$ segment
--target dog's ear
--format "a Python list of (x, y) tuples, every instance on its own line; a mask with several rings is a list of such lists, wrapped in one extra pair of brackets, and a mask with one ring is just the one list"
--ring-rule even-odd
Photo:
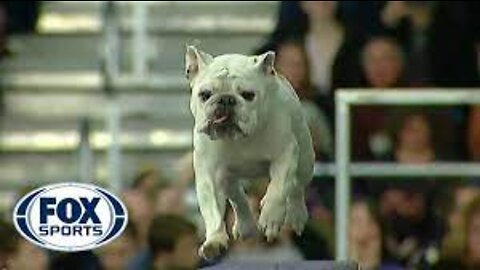
[(269, 51), (265, 53), (254, 58), (254, 62), (258, 70), (262, 72), (266, 75), (275, 75), (275, 70), (274, 66), (275, 58), (275, 52), (271, 51)]
[(210, 54), (204, 52), (191, 45), (187, 45), (186, 49), (185, 62), (185, 74), (190, 83), (191, 83), (201, 70), (205, 67), (212, 62), (213, 58)]

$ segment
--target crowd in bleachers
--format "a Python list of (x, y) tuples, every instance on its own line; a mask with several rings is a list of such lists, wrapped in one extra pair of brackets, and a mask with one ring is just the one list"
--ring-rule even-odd
[[(332, 159), (332, 134), (334, 125), (334, 92), (340, 88), (356, 87), (385, 91), (395, 88), (407, 91), (414, 86), (418, 92), (424, 87), (448, 87), (452, 92), (458, 87), (479, 87), (479, 33), (478, 4), (465, 2), (421, 1), (344, 1), (282, 2), (277, 26), (269, 41), (258, 51), (273, 50), (277, 51), (277, 70), (291, 81), (304, 104), (319, 162)], [(454, 179), (440, 182), (435, 179), (372, 179), (366, 178), (354, 180), (354, 194), (349, 235), (351, 256), (367, 269), (480, 269), (475, 218), (478, 189), (475, 179)], [(354, 106), (352, 120), (352, 159), (356, 161), (381, 161), (411, 164), (424, 164), (437, 161), (476, 161), (478, 146), (478, 107), (459, 106), (446, 107), (378, 106)], [(330, 182), (318, 179), (312, 185), (311, 199), (312, 224), (331, 225), (333, 188)], [(331, 243), (328, 230), (318, 233), (327, 243)]]
[[(384, 91), (394, 88), (403, 89), (425, 87), (449, 87), (451, 92), (460, 87), (479, 87), (480, 5), (474, 2), (460, 1), (282, 1), (280, 5), (277, 25), (274, 31), (257, 53), (274, 50), (276, 54), (276, 69), (291, 82), (301, 100), (311, 131), (318, 162), (328, 162), (334, 159), (334, 93), (336, 89), (348, 87), (369, 88)], [(334, 180), (327, 177), (315, 177), (308, 191), (307, 204), (311, 217), (302, 236), (284, 230), (276, 241), (268, 242), (259, 235), (233, 242), (227, 252), (215, 262), (205, 262), (196, 254), (203, 230), (193, 186), (194, 177), (189, 155), (177, 180), (166, 181), (156, 169), (140, 172), (122, 196), (129, 210), (129, 226), (123, 235), (112, 243), (92, 252), (66, 254), (46, 253), (20, 238), (8, 223), (0, 223), (0, 270), (3, 264), (15, 269), (190, 269), (219, 262), (268, 262), (334, 259)], [(349, 255), (365, 269), (480, 269), (480, 185), (478, 179), (451, 179), (439, 181), (435, 178), (418, 180), (391, 178), (374, 181), (366, 177), (354, 180), (349, 231)], [(478, 161), (480, 157), (480, 110), (480, 106), (420, 107), (357, 106), (353, 108), (352, 125), (353, 161), (383, 161), (410, 164), (424, 164), (437, 161)], [(268, 179), (247, 186), (253, 210), (257, 210)], [(231, 212), (227, 216), (231, 226)]]

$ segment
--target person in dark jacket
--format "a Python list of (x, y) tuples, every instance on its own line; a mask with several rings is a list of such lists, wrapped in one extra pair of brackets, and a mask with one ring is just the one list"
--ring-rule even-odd
[(420, 86), (431, 85), (446, 87), (465, 87), (478, 86), (479, 78), (476, 47), (479, 41), (479, 20), (478, 16), (479, 4), (474, 2), (462, 1), (388, 1), (382, 12), (383, 23), (388, 31), (401, 42), (408, 55), (407, 64), (409, 68), (409, 80)]

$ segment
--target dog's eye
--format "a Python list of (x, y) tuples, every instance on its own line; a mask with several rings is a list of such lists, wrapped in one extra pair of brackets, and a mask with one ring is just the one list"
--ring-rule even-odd
[(248, 101), (252, 101), (255, 97), (255, 93), (251, 91), (243, 91), (242, 90), (241, 95), (244, 99)]
[(199, 93), (199, 96), (202, 101), (203, 102), (207, 101), (212, 95), (212, 92), (208, 90), (204, 90)]

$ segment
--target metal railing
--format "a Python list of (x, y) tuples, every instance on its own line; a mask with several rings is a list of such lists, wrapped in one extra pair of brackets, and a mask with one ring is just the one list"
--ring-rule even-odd
[(438, 88), (420, 89), (410, 89), (380, 89), (376, 90), (360, 89), (339, 89), (336, 94), (336, 110), (335, 114), (336, 124), (336, 154), (334, 166), (317, 164), (315, 169), (316, 175), (335, 175), (335, 213), (336, 235), (336, 260), (344, 260), (348, 258), (348, 236), (349, 210), (351, 195), (351, 177), (356, 176), (370, 176), (375, 177), (394, 176), (417, 177), (433, 176), (442, 177), (462, 176), (467, 177), (480, 176), (480, 165), (473, 163), (431, 163), (427, 165), (406, 165), (390, 163), (352, 163), (350, 158), (351, 152), (351, 105), (413, 105), (417, 106), (440, 105), (446, 106), (451, 105), (467, 105), (480, 104), (480, 89), (442, 89)]
[(104, 5), (103, 19), (104, 19), (103, 25), (104, 47), (104, 56), (102, 67), (102, 74), (105, 93), (109, 98), (105, 111), (106, 121), (111, 140), (109, 144), (107, 153), (108, 163), (108, 168), (109, 186), (111, 190), (118, 193), (122, 187), (122, 177), (120, 168), (122, 168), (121, 151), (119, 140), (119, 136), (121, 131), (121, 115), (117, 99), (116, 99), (113, 85), (115, 80), (119, 76), (120, 70), (120, 31), (119, 20), (117, 12), (117, 8), (114, 1), (107, 1)]

